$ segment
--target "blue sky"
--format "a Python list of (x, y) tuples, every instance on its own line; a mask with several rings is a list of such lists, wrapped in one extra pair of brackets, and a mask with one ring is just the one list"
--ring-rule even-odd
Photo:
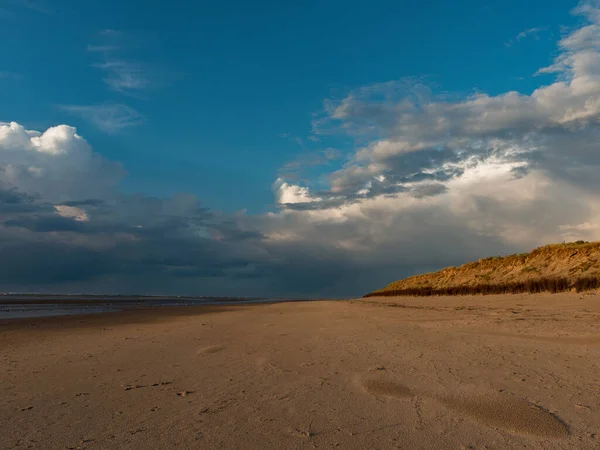
[(18, 290), (54, 290), (272, 295), (357, 295), (398, 278), (485, 256), (526, 250), (545, 243), (573, 239), (600, 239), (599, 135), (600, 111), (600, 5), (598, 1), (410, 2), (388, 1), (218, 2), (0, 0), (0, 38), (4, 44), (0, 67), (0, 251), (20, 254), (0, 279), (0, 288)]
[[(511, 90), (530, 92), (541, 82), (532, 75), (552, 59), (562, 26), (574, 24), (571, 2), (532, 1), (524, 8), (522, 2), (438, 1), (420, 3), (391, 1), (352, 2), (342, 1), (279, 2), (87, 1), (3, 0), (1, 39), (12, 44), (4, 48), (1, 70), (18, 75), (0, 83), (0, 120), (14, 120), (37, 130), (64, 122), (76, 126), (99, 153), (124, 163), (129, 173), (121, 188), (128, 192), (144, 192), (161, 196), (179, 192), (193, 192), (213, 208), (229, 211), (246, 208), (250, 211), (264, 211), (273, 208), (271, 185), (279, 168), (304, 153), (333, 145), (351, 153), (353, 143), (338, 139), (310, 142), (312, 114), (321, 112), (324, 99), (342, 96), (355, 87), (410, 77), (427, 77), (436, 89), (465, 95), (477, 90), (493, 94)], [(99, 105), (107, 102), (128, 105), (145, 118), (145, 123), (109, 132), (59, 109), (59, 105)], [(114, 61), (140, 68), (132, 81), (142, 86), (119, 91), (103, 81), (108, 72), (96, 66)], [(519, 39), (517, 35), (534, 27), (542, 30)], [(90, 51), (95, 47), (115, 47), (115, 51)], [(232, 182), (244, 184), (244, 190), (232, 189)]]

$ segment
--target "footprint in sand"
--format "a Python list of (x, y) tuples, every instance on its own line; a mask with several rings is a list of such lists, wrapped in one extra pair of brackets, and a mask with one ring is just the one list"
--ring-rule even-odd
[(516, 433), (529, 434), (544, 437), (565, 437), (569, 435), (569, 430), (566, 424), (551, 413), (533, 404), (521, 399), (507, 395), (489, 394), (484, 396), (466, 397), (446, 397), (437, 399), (447, 407), (468, 416), (489, 426), (505, 429)]
[[(500, 428), (516, 433), (533, 435), (543, 437), (556, 438), (565, 437), (570, 434), (568, 426), (557, 417), (551, 413), (525, 400), (505, 394), (491, 393), (487, 395), (475, 396), (453, 396), (432, 398), (448, 408), (472, 418), (492, 428)], [(362, 379), (360, 383), (365, 390), (372, 395), (378, 397), (410, 398), (415, 395), (409, 388), (388, 378), (371, 377)]]
[(222, 345), (213, 345), (215, 346), (210, 346), (202, 349), (197, 352), (197, 355), (200, 356), (204, 355), (213, 354), (221, 351), (226, 347)]
[(407, 387), (401, 384), (391, 380), (383, 378), (368, 378), (362, 380), (361, 384), (366, 391), (377, 397), (385, 397), (408, 398), (412, 397), (413, 395), (412, 391)]

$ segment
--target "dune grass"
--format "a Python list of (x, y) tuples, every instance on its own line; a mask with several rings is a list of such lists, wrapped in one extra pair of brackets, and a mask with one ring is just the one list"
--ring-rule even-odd
[(558, 278), (545, 278), (533, 279), (521, 282), (506, 283), (500, 284), (480, 284), (468, 286), (452, 286), (441, 288), (434, 288), (426, 286), (394, 290), (376, 291), (365, 295), (364, 297), (385, 296), (424, 296), (469, 295), (487, 295), (513, 293), (537, 293), (546, 292), (555, 293), (569, 291), (581, 292), (600, 288), (600, 277), (583, 277), (573, 280), (563, 277)]

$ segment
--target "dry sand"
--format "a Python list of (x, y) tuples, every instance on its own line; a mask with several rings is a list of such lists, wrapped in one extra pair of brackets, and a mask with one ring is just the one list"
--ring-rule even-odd
[(373, 449), (510, 449), (515, 448), (600, 449), (600, 293), (577, 294), (367, 299), (357, 301), (297, 303), (227, 307), (165, 308), (94, 316), (23, 320), (0, 326), (0, 449), (297, 449), (310, 448)]

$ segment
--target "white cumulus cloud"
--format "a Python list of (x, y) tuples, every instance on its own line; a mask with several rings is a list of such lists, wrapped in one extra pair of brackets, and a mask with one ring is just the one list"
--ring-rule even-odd
[(43, 132), (28, 130), (20, 124), (13, 122), (8, 124), (0, 124), (0, 181), (21, 191), (31, 193), (51, 202), (71, 201), (81, 199), (104, 197), (111, 193), (125, 174), (124, 169), (118, 164), (110, 161), (95, 153), (85, 139), (78, 135), (75, 128), (65, 125), (52, 127)]

